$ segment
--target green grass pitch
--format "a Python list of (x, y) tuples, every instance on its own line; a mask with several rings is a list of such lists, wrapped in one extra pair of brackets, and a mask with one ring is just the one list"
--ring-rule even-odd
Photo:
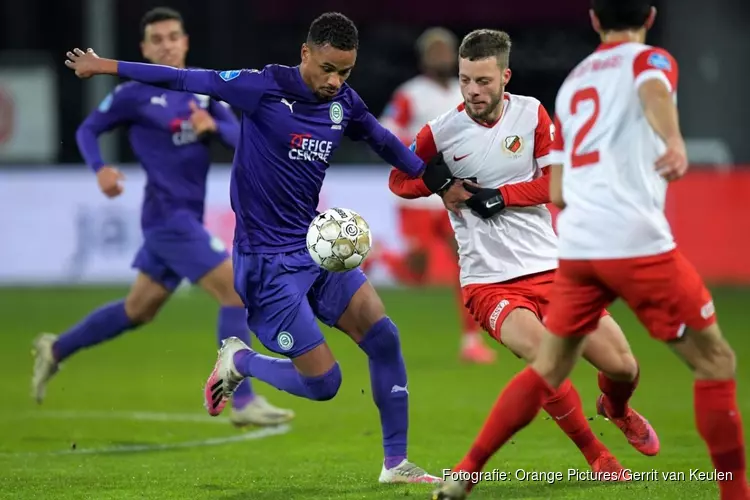
[[(341, 333), (327, 329), (328, 340), (341, 363), (345, 381), (336, 399), (325, 403), (303, 401), (257, 383), (258, 392), (298, 413), (288, 433), (257, 437), (255, 428), (239, 432), (221, 420), (209, 419), (202, 408), (202, 386), (215, 360), (216, 305), (198, 290), (174, 298), (153, 324), (70, 359), (51, 384), (45, 404), (38, 407), (29, 397), (31, 367), (30, 342), (39, 331), (62, 331), (96, 306), (123, 295), (123, 288), (69, 288), (63, 289), (0, 289), (0, 499), (221, 499), (225, 500), (364, 499), (429, 498), (430, 485), (384, 486), (377, 484), (382, 456), (378, 418), (371, 396), (365, 355)], [(472, 499), (544, 498), (597, 499), (609, 497), (663, 499), (718, 498), (714, 483), (689, 479), (690, 469), (711, 470), (710, 461), (694, 429), (691, 376), (665, 346), (649, 339), (630, 312), (617, 305), (611, 310), (627, 333), (642, 367), (641, 384), (632, 402), (659, 431), (663, 449), (658, 457), (646, 458), (633, 451), (612, 424), (596, 417), (590, 424), (625, 466), (635, 471), (657, 471), (659, 480), (614, 484), (562, 480), (554, 483), (514, 479), (515, 470), (550, 472), (587, 468), (584, 459), (557, 427), (542, 415), (496, 456), (487, 467), (510, 473), (509, 480), (478, 485)], [(411, 396), (410, 459), (434, 473), (453, 466), (470, 445), (502, 386), (523, 364), (504, 349), (495, 366), (466, 366), (457, 361), (458, 323), (450, 290), (386, 290), (381, 293), (391, 316), (400, 327)], [(738, 356), (739, 401), (747, 421), (750, 417), (747, 326), (749, 289), (713, 289), (721, 323)], [(597, 389), (594, 369), (582, 363), (573, 374), (588, 415), (593, 415)], [(664, 481), (662, 473), (685, 472), (684, 481)]]

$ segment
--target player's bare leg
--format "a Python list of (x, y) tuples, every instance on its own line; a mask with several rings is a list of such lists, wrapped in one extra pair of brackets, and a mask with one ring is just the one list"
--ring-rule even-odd
[(696, 421), (699, 434), (706, 443), (715, 469), (724, 475), (724, 480), (717, 480), (721, 500), (750, 500), (750, 490), (746, 476), (746, 460), (742, 421), (736, 398), (736, 359), (733, 349), (723, 337), (719, 325), (715, 323), (703, 330), (686, 330), (680, 339), (669, 344), (672, 349), (688, 366), (694, 374), (694, 400)]
[(139, 273), (125, 299), (107, 304), (94, 311), (82, 321), (60, 336), (49, 333), (40, 334), (33, 342), (33, 353), (35, 360), (32, 382), (32, 393), (37, 402), (41, 403), (46, 393), (47, 384), (59, 369), (62, 362), (80, 349), (87, 348), (112, 339), (127, 331), (152, 321), (171, 294), (169, 290), (143, 273)]
[[(554, 396), (557, 390), (569, 376), (579, 359), (584, 346), (584, 337), (557, 337), (545, 331), (540, 342), (536, 358), (529, 366), (520, 372), (506, 385), (495, 404), (482, 430), (469, 451), (452, 471), (472, 473), (482, 471), (486, 463), (512, 436), (527, 426), (536, 416), (542, 408), (545, 401)], [(432, 496), (433, 500), (464, 500), (474, 486), (470, 481), (455, 481), (451, 480), (434, 491)]]
[(598, 327), (589, 337), (582, 356), (599, 370), (598, 383), (602, 393), (597, 400), (597, 410), (598, 414), (612, 421), (623, 433), (631, 445), (644, 455), (653, 456), (659, 452), (660, 444), (657, 434), (647, 420), (627, 404), (637, 385), (639, 378), (639, 368), (624, 334), (612, 317), (604, 316), (599, 321)]
[[(553, 396), (545, 401), (543, 408), (555, 422), (579, 448), (594, 472), (620, 472), (623, 468), (614, 456), (594, 434), (583, 411), (581, 399), (579, 393), (569, 380), (565, 380)], [(531, 364), (536, 359), (540, 343), (546, 331), (534, 312), (524, 308), (516, 308), (511, 311), (500, 326), (500, 337), (504, 345), (515, 354)]]
[(385, 308), (378, 294), (369, 282), (365, 282), (354, 295), (338, 322), (337, 327), (351, 337), (368, 356), (373, 398), (380, 413), (385, 457), (379, 479), (380, 483), (438, 483), (441, 479), (430, 475), (423, 469), (410, 462), (407, 457), (408, 411), (408, 386), (406, 370), (401, 350), (398, 330), (393, 322), (385, 315)]
[[(220, 305), (217, 329), (218, 343), (220, 347), (223, 340), (232, 337), (238, 338), (246, 344), (250, 346), (250, 335), (248, 330), (246, 318), (247, 313), (244, 305), (234, 288), (234, 277), (231, 259), (227, 258), (220, 264), (199, 280), (198, 284), (212, 296)], [(278, 408), (269, 403), (263, 396), (255, 394), (250, 379), (244, 379), (233, 392), (230, 422), (234, 425), (240, 427), (251, 425), (278, 425), (289, 421), (294, 418), (294, 411)]]

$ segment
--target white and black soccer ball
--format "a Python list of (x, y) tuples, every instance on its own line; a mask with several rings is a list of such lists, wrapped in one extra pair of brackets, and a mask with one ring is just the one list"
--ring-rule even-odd
[(308, 229), (307, 236), (307, 248), (314, 261), (322, 268), (334, 272), (342, 272), (357, 268), (365, 259), (371, 248), (372, 241), (369, 227), (366, 221), (358, 214), (350, 209), (340, 208), (331, 208), (315, 217)]

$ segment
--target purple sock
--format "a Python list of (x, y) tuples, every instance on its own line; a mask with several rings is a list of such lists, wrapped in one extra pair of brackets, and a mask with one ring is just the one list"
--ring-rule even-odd
[(246, 377), (252, 377), (267, 383), (278, 389), (303, 398), (321, 401), (332, 399), (339, 389), (341, 382), (341, 373), (338, 362), (326, 373), (318, 377), (305, 377), (298, 372), (290, 359), (275, 358), (259, 354), (253, 351), (244, 350), (237, 352), (234, 356), (235, 367), (240, 374)]
[(139, 326), (132, 322), (125, 312), (124, 301), (117, 301), (103, 306), (89, 314), (85, 319), (63, 334), (58, 337), (53, 347), (53, 351), (56, 361), (61, 362), (80, 349), (90, 347), (111, 339), (130, 329)]
[(399, 464), (407, 455), (408, 413), (408, 394), (406, 369), (401, 352), (399, 336), (397, 327), (388, 317), (384, 317), (373, 325), (359, 345), (369, 358), (371, 385), (374, 401), (380, 413), (386, 469), (391, 468)]
[[(237, 337), (248, 345), (252, 345), (247, 325), (247, 314), (244, 307), (222, 306), (219, 311), (217, 332), (219, 347), (224, 339), (231, 337)], [(255, 395), (251, 383), (250, 379), (245, 379), (236, 389), (233, 395), (232, 402), (233, 409), (242, 409), (254, 399)]]

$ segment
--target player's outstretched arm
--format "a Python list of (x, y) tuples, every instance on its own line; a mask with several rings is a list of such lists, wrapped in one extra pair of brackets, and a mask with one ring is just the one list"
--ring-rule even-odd
[(421, 177), (411, 177), (400, 170), (392, 167), (389, 177), (389, 188), (393, 194), (405, 199), (413, 199), (431, 196), (433, 194), (427, 187)]
[(472, 198), (472, 194), (464, 188), (462, 182), (459, 180), (450, 179), (448, 187), (443, 189), (439, 193), (434, 193), (428, 188), (423, 179), (423, 177), (413, 178), (397, 169), (392, 167), (389, 178), (389, 188), (391, 192), (400, 197), (406, 199), (412, 199), (428, 197), (434, 194), (440, 195), (446, 208), (461, 218), (461, 208), (466, 201)]
[(173, 67), (100, 58), (90, 47), (86, 52), (76, 49), (67, 53), (66, 66), (74, 70), (76, 75), (83, 79), (98, 75), (114, 75), (149, 84), (174, 90), (191, 92), (210, 96), (227, 102), (232, 106), (247, 112), (254, 111), (262, 95), (264, 87), (264, 77), (261, 71), (241, 70), (217, 72), (212, 70), (190, 69), (178, 69)]
[(355, 141), (363, 141), (387, 163), (404, 172), (411, 177), (418, 177), (424, 173), (427, 166), (426, 161), (416, 154), (391, 132), (381, 125), (368, 109), (361, 97), (352, 90), (352, 117), (345, 130), (345, 135)]
[(365, 111), (363, 115), (352, 121), (347, 128), (347, 135), (354, 140), (364, 140), (384, 161), (412, 177), (418, 177), (425, 171), (426, 163), (416, 155), (393, 134), (381, 125), (369, 111)]

